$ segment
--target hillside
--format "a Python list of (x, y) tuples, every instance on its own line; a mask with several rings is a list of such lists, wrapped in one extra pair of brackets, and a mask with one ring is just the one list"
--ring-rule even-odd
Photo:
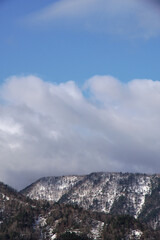
[[(160, 203), (159, 194), (160, 191), (159, 176), (157, 175), (110, 173), (94, 173), (84, 176), (68, 176), (43, 178), (34, 183), (20, 193), (6, 185), (0, 182), (0, 240), (5, 240), (9, 239), (14, 240), (88, 240), (133, 240), (137, 239), (146, 240), (160, 240), (159, 215), (160, 211), (159, 207)], [(104, 210), (104, 203), (106, 200), (106, 207)], [(33, 199), (29, 197), (30, 192)], [(110, 209), (108, 206), (108, 201), (110, 204)], [(50, 201), (46, 200), (48, 196)]]
[(98, 240), (132, 239), (130, 240), (139, 239), (160, 239), (160, 231), (155, 231), (143, 223), (133, 217), (126, 215), (118, 215), (114, 216), (96, 212), (89, 210), (85, 210), (77, 205), (73, 205), (54, 203), (42, 200), (32, 200), (25, 197), (8, 186), (1, 183), (0, 186), (0, 205), (1, 209), (0, 220), (0, 239), (5, 240), (9, 239), (14, 240), (65, 240)]
[(160, 190), (160, 175), (151, 175), (134, 173), (105, 173), (92, 173), (88, 175), (80, 176), (45, 177), (37, 181), (22, 191), (23, 194), (33, 199), (39, 199), (68, 204), (76, 204), (81, 207), (95, 211), (108, 213), (114, 215), (129, 215), (146, 222), (155, 229), (160, 229), (160, 198), (159, 194)]

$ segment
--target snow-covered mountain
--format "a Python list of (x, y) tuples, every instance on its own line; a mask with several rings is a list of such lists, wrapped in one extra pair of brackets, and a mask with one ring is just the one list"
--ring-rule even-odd
[(51, 202), (39, 200), (32, 200), (27, 198), (8, 186), (0, 182), (0, 239), (3, 240), (20, 240), (71, 240), (103, 240), (120, 239), (129, 239), (127, 240), (144, 239), (147, 235), (149, 240), (154, 239), (160, 239), (160, 231), (155, 231), (149, 227), (132, 217), (126, 216), (109, 216), (104, 213), (97, 213), (89, 210), (85, 210), (76, 206), (62, 204), (56, 203), (52, 204)]
[[(15, 190), (0, 182), (0, 239), (3, 240), (9, 239), (13, 240), (17, 239), (28, 240), (69, 240), (73, 239), (80, 240), (110, 240), (114, 239), (139, 240), (160, 240), (160, 180), (159, 175), (131, 174), (113, 173), (93, 173), (85, 176), (68, 176), (43, 178), (34, 183), (26, 189), (19, 193)], [(35, 200), (25, 196), (23, 194), (35, 198), (40, 200)], [(46, 201), (47, 197), (50, 201)]]
[(78, 182), (81, 182), (79, 181), (83, 180), (84, 176), (63, 176), (61, 177), (44, 177), (34, 183), (23, 190), (21, 192), (25, 195), (33, 199), (39, 200), (39, 199), (52, 201), (56, 202), (66, 193)]
[[(152, 214), (154, 210), (150, 207), (150, 212), (147, 212), (147, 209), (150, 203), (150, 201), (155, 202), (155, 199), (159, 198), (160, 182), (160, 175), (151, 175), (134, 173), (109, 173), (101, 172), (99, 173), (92, 173), (88, 175), (78, 176), (47, 177), (41, 179), (37, 181), (22, 191), (23, 194), (33, 199), (40, 199), (63, 203), (72, 204), (76, 204), (81, 207), (92, 210), (102, 212), (114, 214), (128, 214), (133, 216), (137, 218), (145, 217), (147, 220), (149, 213), (152, 217), (150, 219), (152, 227), (156, 228), (160, 226), (160, 200), (158, 207), (156, 203), (156, 208), (158, 209), (157, 213)], [(156, 198), (152, 199), (156, 193)]]

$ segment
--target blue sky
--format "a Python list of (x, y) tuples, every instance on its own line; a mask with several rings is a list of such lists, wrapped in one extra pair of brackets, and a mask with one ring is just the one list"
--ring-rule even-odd
[[(8, 77), (14, 75), (23, 75), (34, 74), (43, 78), (44, 80), (56, 82), (61, 82), (73, 80), (80, 84), (86, 79), (97, 74), (100, 75), (112, 75), (118, 78), (122, 81), (129, 81), (135, 78), (147, 78), (155, 80), (159, 80), (160, 71), (159, 64), (159, 57), (160, 53), (158, 28), (157, 32), (150, 36), (132, 36), (132, 32), (125, 32), (125, 28), (129, 28), (133, 26), (124, 26), (124, 33), (120, 34), (116, 32), (114, 33), (107, 32), (106, 29), (99, 32), (95, 29), (88, 30), (80, 24), (81, 19), (77, 20), (73, 18), (71, 21), (75, 21), (75, 24), (70, 23), (66, 24), (63, 16), (59, 16), (62, 18), (60, 24), (58, 19), (52, 19), (47, 22), (39, 22), (34, 19), (30, 22), (30, 18), (35, 14), (56, 1), (46, 0), (48, 1), (40, 0), (29, 1), (19, 0), (12, 1), (8, 0), (3, 0), (0, 6), (0, 27), (1, 31), (0, 38), (0, 64), (1, 68), (0, 77), (0, 82)], [(99, 25), (112, 25), (112, 21), (119, 21), (119, 18), (115, 16), (115, 19), (109, 19), (107, 24), (105, 19)], [(91, 24), (96, 24), (90, 19)], [(128, 20), (126, 15), (126, 21)]]
[(160, 173), (160, 130), (159, 126), (160, 118), (160, 69), (159, 65), (160, 47), (160, 8), (157, 1), (143, 0), (38, 0), (0, 0), (0, 166), (0, 180), (18, 189), (22, 188), (43, 176), (73, 174), (85, 174), (95, 171), (112, 171), (156, 173)]

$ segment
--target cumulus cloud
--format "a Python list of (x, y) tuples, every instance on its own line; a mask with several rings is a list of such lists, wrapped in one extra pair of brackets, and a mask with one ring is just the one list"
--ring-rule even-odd
[(159, 128), (160, 116), (160, 82), (147, 79), (136, 79), (127, 83), (123, 83), (111, 76), (95, 76), (87, 80), (82, 88), (78, 87), (73, 81), (57, 84), (46, 82), (35, 76), (20, 77), (14, 76), (6, 80), (0, 88), (0, 160), (1, 167), (0, 172), (1, 180), (19, 189), (24, 187), (28, 184), (40, 177), (51, 175), (80, 174), (88, 173), (94, 171), (113, 171), (146, 172), (154, 173), (159, 171), (160, 145), (160, 132)]
[(138, 0), (111, 0), (113, 1), (105, 0), (61, 0), (55, 2), (41, 10), (29, 16), (29, 20), (32, 24), (43, 23), (52, 23), (53, 26), (59, 24), (63, 26), (73, 26), (87, 30), (97, 32), (123, 35), (131, 37), (138, 37), (149, 38), (158, 35), (160, 32), (160, 17), (159, 10), (156, 3), (152, 1)]

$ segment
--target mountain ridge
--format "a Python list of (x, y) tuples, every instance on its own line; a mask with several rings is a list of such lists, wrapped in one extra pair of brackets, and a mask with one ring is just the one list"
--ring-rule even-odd
[[(146, 195), (144, 208), (136, 220), (132, 213), (134, 213), (132, 208), (130, 216), (127, 211), (120, 211), (126, 209), (127, 209), (126, 200), (123, 195), (112, 205), (110, 213), (100, 212), (97, 211), (96, 204), (100, 204), (101, 202), (95, 204), (95, 198), (92, 209), (86, 209), (77, 204), (77, 190), (79, 193), (79, 199), (81, 204), (87, 204), (88, 193), (96, 194), (100, 187), (105, 186), (104, 190), (108, 189), (105, 181), (107, 176), (110, 182), (113, 192), (115, 186), (123, 186), (122, 190), (124, 190), (124, 186), (130, 186), (132, 190), (136, 190), (135, 186), (144, 183), (139, 179), (143, 180), (150, 177), (143, 174), (119, 174), (117, 179), (117, 173), (109, 173), (106, 177), (106, 173), (93, 173), (89, 175), (80, 176), (70, 176), (43, 178), (41, 184), (45, 182), (45, 188), (50, 182), (51, 186), (54, 182), (56, 191), (62, 191), (58, 196), (62, 195), (64, 199), (61, 196), (61, 201), (56, 202), (39, 199), (39, 200), (31, 199), (2, 183), (0, 183), (0, 239), (3, 240), (60, 240), (118, 240), (160, 240), (160, 229), (159, 225), (160, 217), (160, 180), (158, 176), (154, 176), (153, 179), (154, 179), (151, 193)], [(68, 191), (68, 196), (64, 196), (63, 191)], [(126, 189), (126, 196), (131, 193)], [(44, 186), (41, 186), (41, 190), (45, 190)], [(119, 179), (118, 184), (114, 185), (114, 184)], [(82, 196), (83, 193), (87, 193), (87, 195)], [(34, 189), (34, 182), (32, 186)], [(144, 184), (142, 188), (143, 191)]]
[(145, 219), (151, 218), (150, 219), (150, 223), (154, 229), (160, 228), (160, 213), (159, 206), (157, 206), (158, 212), (153, 214), (154, 210), (150, 206), (150, 214), (155, 216), (149, 217), (147, 212), (145, 210), (152, 200), (154, 192), (158, 192), (156, 196), (159, 200), (160, 176), (159, 174), (132, 173), (100, 172), (95, 172), (85, 175), (71, 175), (56, 177), (45, 177), (38, 180), (34, 183), (21, 191), (21, 193), (33, 199), (49, 200), (49, 201), (75, 205), (76, 204), (81, 207), (95, 211), (102, 212), (109, 214), (127, 214), (132, 216), (136, 218), (140, 218), (145, 215)]

